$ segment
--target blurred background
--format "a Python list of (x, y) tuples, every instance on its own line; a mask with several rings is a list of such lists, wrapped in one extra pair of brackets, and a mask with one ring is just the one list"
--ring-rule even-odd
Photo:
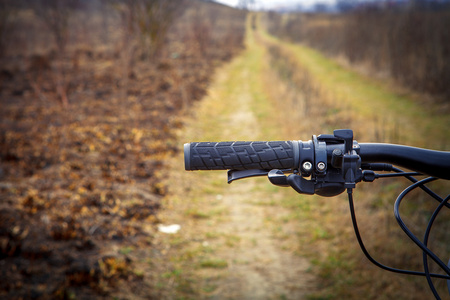
[[(112, 298), (120, 288), (132, 298), (162, 298), (172, 286), (155, 288), (155, 280), (160, 274), (136, 271), (137, 261), (129, 258), (135, 248), (153, 249), (153, 238), (164, 198), (171, 197), (165, 180), (168, 170), (167, 161), (181, 150), (177, 131), (182, 130), (196, 103), (206, 95), (214, 73), (229, 61), (245, 52), (251, 42), (265, 49), (264, 62), (272, 66), (265, 74), (268, 85), (264, 93), (274, 100), (275, 117), (283, 120), (282, 138), (301, 139), (337, 128), (352, 127), (363, 142), (403, 143), (449, 151), (450, 63), (450, 0), (403, 0), (267, 1), (249, 0), (229, 1), (169, 0), (0, 0), (0, 296), (5, 299)], [(337, 250), (324, 250), (325, 260), (316, 260), (315, 273), (327, 289), (310, 299), (330, 299), (353, 296), (348, 290), (359, 276), (372, 277), (359, 260), (343, 265), (354, 253), (334, 244), (341, 236), (329, 233), (315, 244), (335, 245)], [(386, 200), (402, 190), (396, 179), (386, 187), (377, 186), (361, 193), (368, 196), (363, 206), (367, 220), (386, 225), (382, 234), (366, 230), (375, 237), (373, 247), (380, 247), (395, 225), (386, 219), (392, 204)], [(394, 96), (377, 95), (369, 88), (360, 90), (377, 109), (339, 90), (313, 69), (313, 65), (326, 67), (329, 73), (339, 69), (352, 70), (346, 81), (335, 81), (340, 88), (360, 80), (392, 89)], [(384, 258), (395, 264), (411, 264), (407, 245), (390, 244)], [(444, 253), (450, 253), (446, 219), (437, 235), (442, 242), (435, 247)], [(358, 286), (373, 298), (381, 287), (366, 281)], [(298, 45), (309, 55), (303, 62), (290, 49)], [(184, 291), (177, 298), (203, 298), (196, 290)], [(429, 219), (430, 212), (414, 217), (418, 227)], [(395, 249), (402, 254), (393, 258), (388, 254)], [(411, 283), (418, 292), (424, 285)], [(445, 185), (436, 185), (437, 191), (445, 191)], [(411, 214), (418, 209), (414, 206), (407, 209)], [(405, 285), (403, 295), (408, 295), (409, 287)], [(255, 39), (247, 40), (250, 31)], [(331, 68), (325, 60), (335, 62)], [(411, 268), (422, 268), (413, 262)], [(347, 231), (348, 240), (355, 242)], [(372, 196), (378, 188), (380, 195)]]

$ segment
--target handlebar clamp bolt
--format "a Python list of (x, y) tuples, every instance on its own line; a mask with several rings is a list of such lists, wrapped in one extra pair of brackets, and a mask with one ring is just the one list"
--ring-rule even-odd
[(307, 161), (305, 161), (302, 165), (303, 170), (307, 172), (309, 172), (312, 170), (312, 166), (313, 167), (311, 162)]
[(324, 171), (326, 167), (326, 164), (323, 162), (319, 162), (317, 165), (317, 169), (320, 171)]

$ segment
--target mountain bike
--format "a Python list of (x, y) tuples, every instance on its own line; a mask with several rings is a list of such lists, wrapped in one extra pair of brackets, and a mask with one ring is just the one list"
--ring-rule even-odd
[[(228, 170), (228, 183), (245, 178), (257, 176), (267, 176), (272, 184), (283, 187), (291, 187), (300, 194), (317, 195), (328, 197), (336, 196), (346, 191), (348, 196), (351, 218), (357, 240), (362, 251), (369, 261), (378, 267), (391, 272), (425, 277), (432, 293), (437, 299), (441, 299), (431, 278), (447, 279), (447, 285), (450, 295), (450, 261), (446, 263), (428, 247), (429, 236), (434, 223), (442, 209), (450, 209), (450, 194), (443, 198), (425, 185), (439, 179), (450, 180), (450, 152), (432, 150), (395, 144), (373, 143), (359, 143), (353, 139), (353, 131), (349, 129), (339, 129), (330, 134), (313, 135), (310, 141), (296, 141), (196, 142), (184, 144), (185, 170)], [(384, 265), (373, 258), (365, 247), (358, 228), (353, 199), (353, 190), (359, 182), (372, 182), (377, 179), (396, 177), (403, 176), (412, 183), (398, 195), (394, 205), (394, 215), (400, 227), (405, 233), (423, 252), (423, 271), (405, 270)], [(428, 222), (424, 235), (421, 240), (407, 227), (400, 214), (400, 207), (406, 195), (419, 188), (436, 201), (436, 207)], [(433, 260), (443, 273), (431, 273), (429, 267), (429, 259)], [(420, 176), (429, 176), (422, 179), (416, 179)], [(404, 171), (398, 167), (409, 169)]]

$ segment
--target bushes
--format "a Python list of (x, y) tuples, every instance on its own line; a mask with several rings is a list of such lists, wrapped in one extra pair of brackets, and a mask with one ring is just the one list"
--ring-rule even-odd
[(298, 42), (302, 42), (331, 56), (343, 56), (350, 64), (363, 64), (369, 67), (369, 72), (388, 74), (399, 83), (413, 90), (447, 98), (450, 96), (450, 34), (450, 8), (443, 8), (439, 10), (417, 7), (390, 9), (369, 7), (344, 14), (334, 15), (316, 15), (298, 14), (283, 18), (275, 16), (269, 16), (269, 27), (272, 34)]

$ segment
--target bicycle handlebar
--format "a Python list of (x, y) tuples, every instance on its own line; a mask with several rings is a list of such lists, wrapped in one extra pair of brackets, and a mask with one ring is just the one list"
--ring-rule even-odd
[(393, 144), (371, 143), (360, 143), (360, 155), (363, 163), (376, 163), (380, 162), (385, 163), (389, 163), (404, 167), (427, 175), (443, 179), (450, 179), (450, 152), (432, 150), (421, 148)]
[[(184, 145), (185, 165), (185, 170), (242, 170), (263, 169), (267, 170), (276, 169), (290, 169), (295, 170), (300, 168), (300, 164), (308, 160), (315, 166), (319, 161), (314, 162), (312, 157), (301, 157), (301, 150), (311, 146), (311, 141), (306, 142), (298, 141), (274, 141), (270, 142), (254, 141), (252, 142), (202, 142), (188, 143)], [(393, 144), (371, 143), (362, 143), (358, 145), (362, 164), (371, 163), (389, 163), (432, 176), (444, 179), (450, 179), (450, 152), (432, 150)], [(326, 145), (327, 164), (331, 163), (332, 154), (335, 149), (344, 150), (344, 144), (331, 144)]]

